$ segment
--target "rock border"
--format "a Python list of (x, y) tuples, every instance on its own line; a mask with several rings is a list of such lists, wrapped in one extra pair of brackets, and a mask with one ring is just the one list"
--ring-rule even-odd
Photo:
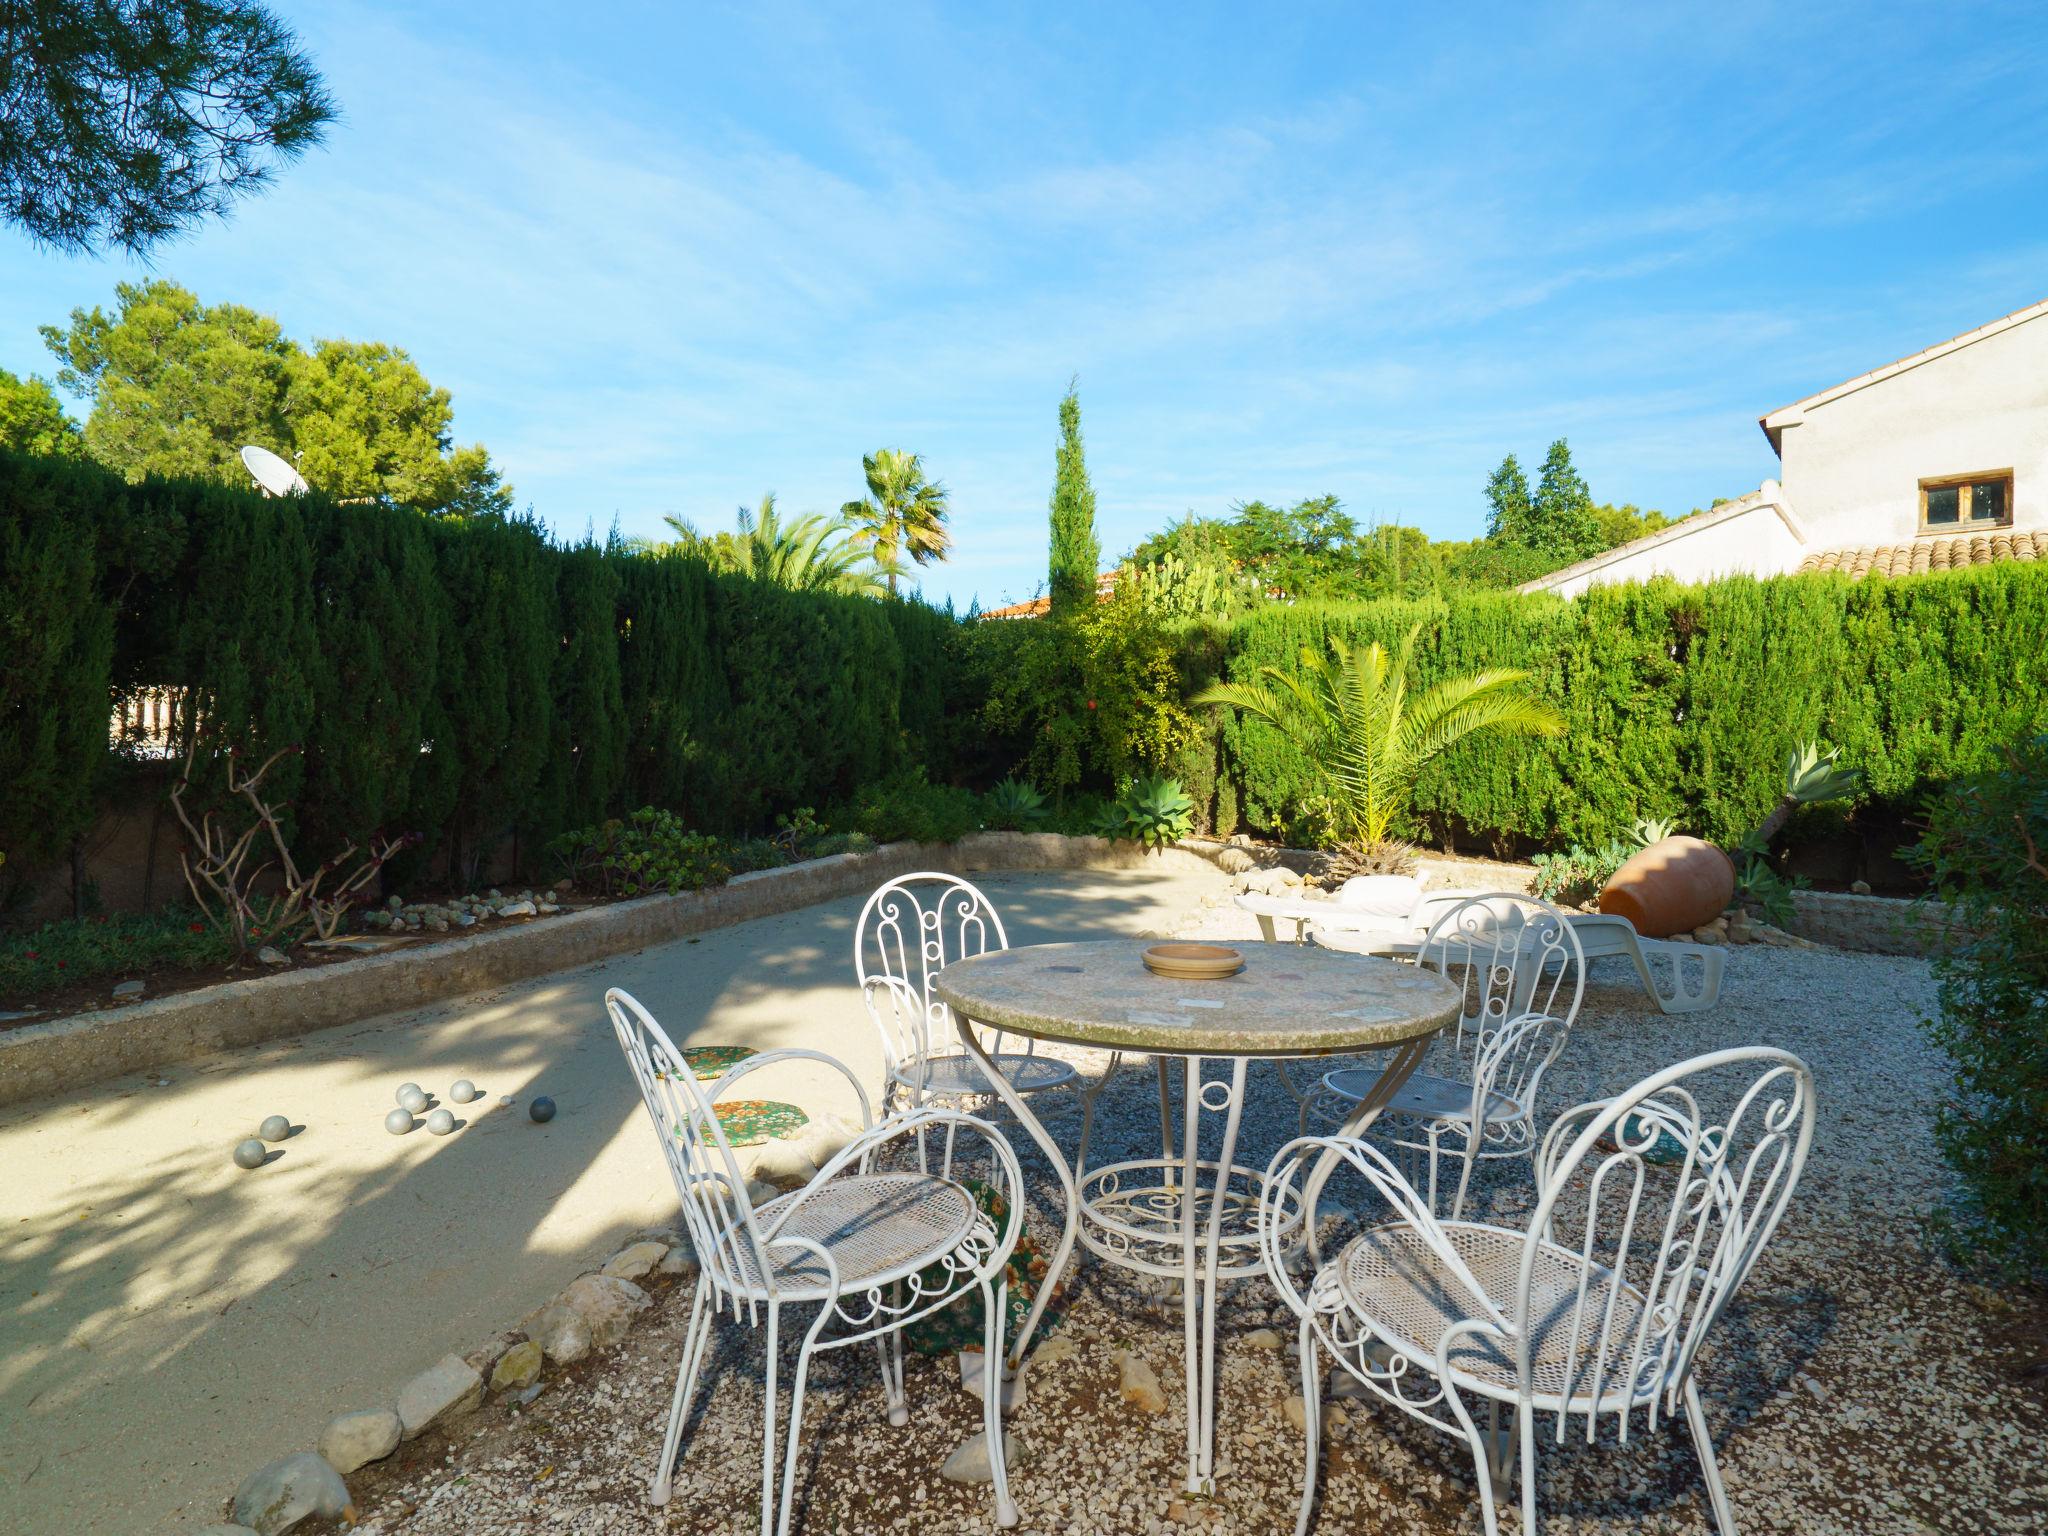
[(898, 875), (928, 868), (957, 873), (1003, 870), (1156, 867), (1160, 859), (1216, 862), (1225, 844), (1193, 840), (1155, 854), (1128, 843), (1050, 833), (982, 832), (949, 844), (897, 843), (738, 875), (722, 886), (608, 904), (354, 960), (345, 966), (253, 976), (136, 1004), (24, 1025), (0, 1035), (0, 1108), (118, 1077), (143, 1073), (226, 1049), (277, 1040), (403, 1011), (688, 936), (863, 891)]
[[(672, 1283), (694, 1274), (700, 1266), (690, 1238), (678, 1227), (645, 1227), (596, 1268), (585, 1272), (510, 1329), (494, 1333), (461, 1355), (449, 1354), (407, 1379), (383, 1405), (333, 1414), (317, 1438), (315, 1452), (291, 1452), (252, 1471), (222, 1504), (228, 1525), (207, 1527), (199, 1536), (223, 1533), (278, 1536), (310, 1515), (355, 1517), (345, 1478), (434, 1428), (446, 1428), (498, 1397), (523, 1407), (544, 1392), (546, 1373), (620, 1344), (630, 1330), (655, 1312), (655, 1299), (639, 1282), (654, 1276)], [(856, 1125), (826, 1115), (788, 1143), (796, 1156), (779, 1178), (748, 1178), (747, 1197), (757, 1206), (803, 1184), (860, 1132)]]

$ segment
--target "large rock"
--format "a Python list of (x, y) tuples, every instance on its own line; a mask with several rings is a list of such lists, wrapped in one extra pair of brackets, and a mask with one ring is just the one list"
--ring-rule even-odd
[(560, 1364), (572, 1364), (588, 1355), (593, 1345), (588, 1323), (572, 1308), (557, 1302), (543, 1308), (526, 1322), (525, 1327), (533, 1342), (539, 1345), (546, 1358)]
[(571, 1363), (595, 1348), (608, 1347), (621, 1341), (637, 1316), (652, 1306), (652, 1300), (638, 1285), (615, 1276), (597, 1274), (582, 1276), (522, 1325), (529, 1338), (541, 1344), (546, 1357), (559, 1363)]
[(482, 1399), (484, 1383), (480, 1374), (460, 1357), (448, 1355), (409, 1382), (399, 1393), (396, 1405), (404, 1439), (410, 1440), (438, 1422), (472, 1411)]
[(388, 1409), (377, 1409), (340, 1414), (329, 1422), (316, 1443), (318, 1452), (338, 1473), (346, 1474), (391, 1454), (401, 1441), (403, 1426), (398, 1414)]
[(1217, 868), (1227, 874), (1233, 875), (1246, 873), (1257, 867), (1254, 859), (1241, 848), (1227, 847), (1220, 850), (1215, 856), (1213, 861)]
[(681, 1276), (695, 1273), (700, 1266), (694, 1246), (685, 1238), (669, 1248), (657, 1266), (657, 1272), (666, 1276)]
[(490, 1379), (490, 1388), (495, 1392), (522, 1389), (533, 1384), (541, 1374), (544, 1351), (540, 1344), (530, 1340), (510, 1348), (497, 1362)]
[(317, 1454), (301, 1452), (272, 1462), (249, 1476), (234, 1495), (230, 1511), (233, 1522), (263, 1536), (276, 1536), (310, 1516), (354, 1522), (355, 1513), (349, 1493), (340, 1475)]
[(862, 1133), (861, 1127), (846, 1117), (832, 1113), (824, 1113), (817, 1116), (791, 1140), (816, 1167), (822, 1167)]
[(649, 1240), (634, 1243), (614, 1254), (602, 1267), (601, 1274), (629, 1281), (636, 1281), (655, 1269), (667, 1251), (667, 1245), (659, 1241)]
[(750, 1187), (756, 1180), (774, 1186), (778, 1193), (803, 1186), (816, 1176), (818, 1167), (802, 1144), (794, 1140), (774, 1139), (763, 1144), (756, 1153)]
[(201, 1528), (193, 1536), (257, 1536), (250, 1528), (239, 1524), (217, 1523)]
[[(975, 1484), (992, 1482), (993, 1478), (985, 1432), (978, 1432), (960, 1445), (950, 1454), (940, 1469), (941, 1477), (954, 1483)], [(1003, 1447), (1006, 1470), (1015, 1466), (1019, 1458), (1020, 1447), (1013, 1434), (1006, 1430), (1003, 1435)]]

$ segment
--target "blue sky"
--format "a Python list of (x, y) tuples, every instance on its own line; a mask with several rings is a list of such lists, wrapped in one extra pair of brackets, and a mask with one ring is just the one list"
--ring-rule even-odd
[[(389, 340), (454, 393), (459, 437), (487, 443), (521, 497), (560, 531), (655, 532), (665, 511), (714, 527), (771, 488), (791, 510), (831, 509), (858, 492), (860, 453), (886, 444), (919, 450), (953, 493), (956, 558), (926, 574), (927, 594), (988, 604), (1031, 594), (1041, 583), (1058, 395), (1078, 375), (1104, 545), (1112, 556), (1179, 514), (1335, 491), (1356, 514), (1462, 538), (1481, 530), (1483, 478), (1508, 450), (1530, 462), (1564, 434), (1598, 498), (1677, 510), (1750, 489), (1776, 470), (1758, 414), (2048, 295), (2048, 10), (2036, 5), (964, 6), (583, 6), (504, 4), (391, 7), (275, 2), (315, 53), (345, 114), (329, 141), (234, 218), (156, 254), (161, 275), (277, 314), (290, 334)], [(34, 327), (110, 297), (132, 264), (59, 258), (0, 228), (0, 367), (50, 372)]]

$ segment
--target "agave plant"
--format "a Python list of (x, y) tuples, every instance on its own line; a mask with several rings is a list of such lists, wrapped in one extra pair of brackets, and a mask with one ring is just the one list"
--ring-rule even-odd
[(1050, 812), (1043, 794), (1031, 782), (1011, 776), (996, 784), (988, 793), (986, 807), (989, 820), (996, 827), (1009, 830), (1026, 830), (1044, 821)]
[(1185, 837), (1192, 828), (1195, 805), (1178, 780), (1165, 777), (1137, 778), (1119, 794), (1114, 804), (1122, 824), (1121, 834), (1156, 852)]
[(1743, 850), (1758, 853), (1765, 852), (1796, 808), (1803, 805), (1845, 798), (1854, 794), (1861, 785), (1861, 771), (1840, 765), (1840, 750), (1811, 740), (1791, 747), (1785, 760), (1784, 785), (1779, 803), (1739, 846)]
[(1634, 822), (1631, 827), (1630, 835), (1637, 847), (1646, 848), (1673, 836), (1677, 831), (1677, 824), (1669, 818), (1644, 818)]
[(1291, 742), (1312, 767), (1342, 868), (1398, 872), (1412, 864), (1413, 849), (1393, 838), (1393, 827), (1407, 812), (1421, 768), (1455, 743), (1475, 734), (1556, 735), (1564, 729), (1561, 715), (1522, 686), (1528, 674), (1515, 669), (1496, 669), (1444, 681), (1411, 696), (1408, 680), (1419, 623), (1391, 656), (1378, 641), (1360, 648), (1333, 634), (1325, 656), (1305, 647), (1294, 672), (1263, 666), (1257, 681), (1212, 684), (1194, 702), (1231, 706), (1272, 726)]

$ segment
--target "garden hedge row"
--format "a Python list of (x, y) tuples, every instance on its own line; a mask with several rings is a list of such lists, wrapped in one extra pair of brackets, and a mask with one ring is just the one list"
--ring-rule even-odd
[(0, 454), (0, 572), (7, 656), (0, 698), (0, 846), (16, 879), (58, 858), (91, 823), (111, 768), (107, 726), (113, 699), (136, 689), (189, 688), (225, 739), (255, 753), (298, 742), (307, 750), (280, 765), (267, 785), (286, 797), (311, 857), (379, 828), (421, 834), (420, 858), (446, 852), (466, 873), (510, 832), (527, 843), (640, 803), (670, 806), (707, 831), (762, 829), (776, 810), (849, 798), (860, 784), (916, 764), (943, 778), (953, 765), (934, 754), (957, 623), (922, 606), (797, 593), (722, 574), (681, 555), (638, 556), (592, 542), (560, 548), (527, 520), (427, 518), (404, 508), (339, 504), (317, 495), (287, 502), (204, 482), (150, 480), (131, 486), (88, 463)]
[[(1321, 646), (1330, 632), (1393, 644), (1418, 623), (1417, 682), (1492, 667), (1521, 667), (1566, 716), (1566, 733), (1554, 739), (1472, 741), (1448, 752), (1420, 781), (1416, 809), (1438, 828), (1523, 844), (1604, 841), (1640, 817), (1670, 817), (1698, 835), (1732, 845), (1777, 801), (1785, 749), (1804, 738), (1823, 737), (1865, 774), (1865, 800), (1900, 809), (1916, 807), (1929, 787), (1994, 764), (2005, 746), (2048, 727), (2048, 567), (2009, 562), (1899, 581), (1816, 575), (1597, 588), (1573, 601), (1497, 592), (1442, 602), (1269, 606), (1233, 627), (1225, 669), (1232, 678), (1291, 662), (1304, 645)], [(1223, 722), (1224, 766), (1250, 825), (1279, 827), (1307, 784), (1302, 763), (1267, 726)]]
[(1393, 643), (1418, 623), (1417, 681), (1498, 666), (1524, 667), (1570, 723), (1558, 739), (1471, 742), (1448, 753), (1418, 785), (1422, 826), (1503, 847), (1603, 841), (1650, 815), (1732, 843), (1771, 806), (1787, 746), (1820, 735), (1866, 773), (1866, 799), (1908, 809), (1933, 785), (1992, 765), (2005, 745), (2048, 727), (2048, 568), (2012, 563), (1896, 581), (1819, 576), (1598, 589), (1573, 602), (1499, 592), (1420, 602), (1266, 605), (1232, 625), (1162, 623), (1122, 599), (1064, 621), (967, 625), (923, 605), (798, 593), (723, 574), (679, 554), (647, 556), (589, 542), (563, 548), (526, 520), (454, 520), (318, 497), (277, 502), (234, 487), (154, 480), (131, 486), (87, 463), (0, 455), (0, 643), (0, 849), (15, 880), (60, 857), (91, 824), (109, 775), (108, 706), (125, 691), (190, 688), (228, 737), (252, 750), (306, 744), (277, 774), (312, 858), (375, 827), (421, 833), (420, 859), (447, 856), (464, 876), (510, 832), (528, 849), (552, 833), (647, 803), (675, 810), (703, 831), (762, 830), (779, 811), (848, 802), (861, 787), (922, 768), (934, 782), (988, 783), (1020, 767), (1047, 784), (1099, 789), (1135, 770), (1179, 775), (1222, 827), (1297, 833), (1304, 767), (1267, 727), (1189, 710), (1185, 701), (1218, 673), (1240, 678), (1337, 633)]

